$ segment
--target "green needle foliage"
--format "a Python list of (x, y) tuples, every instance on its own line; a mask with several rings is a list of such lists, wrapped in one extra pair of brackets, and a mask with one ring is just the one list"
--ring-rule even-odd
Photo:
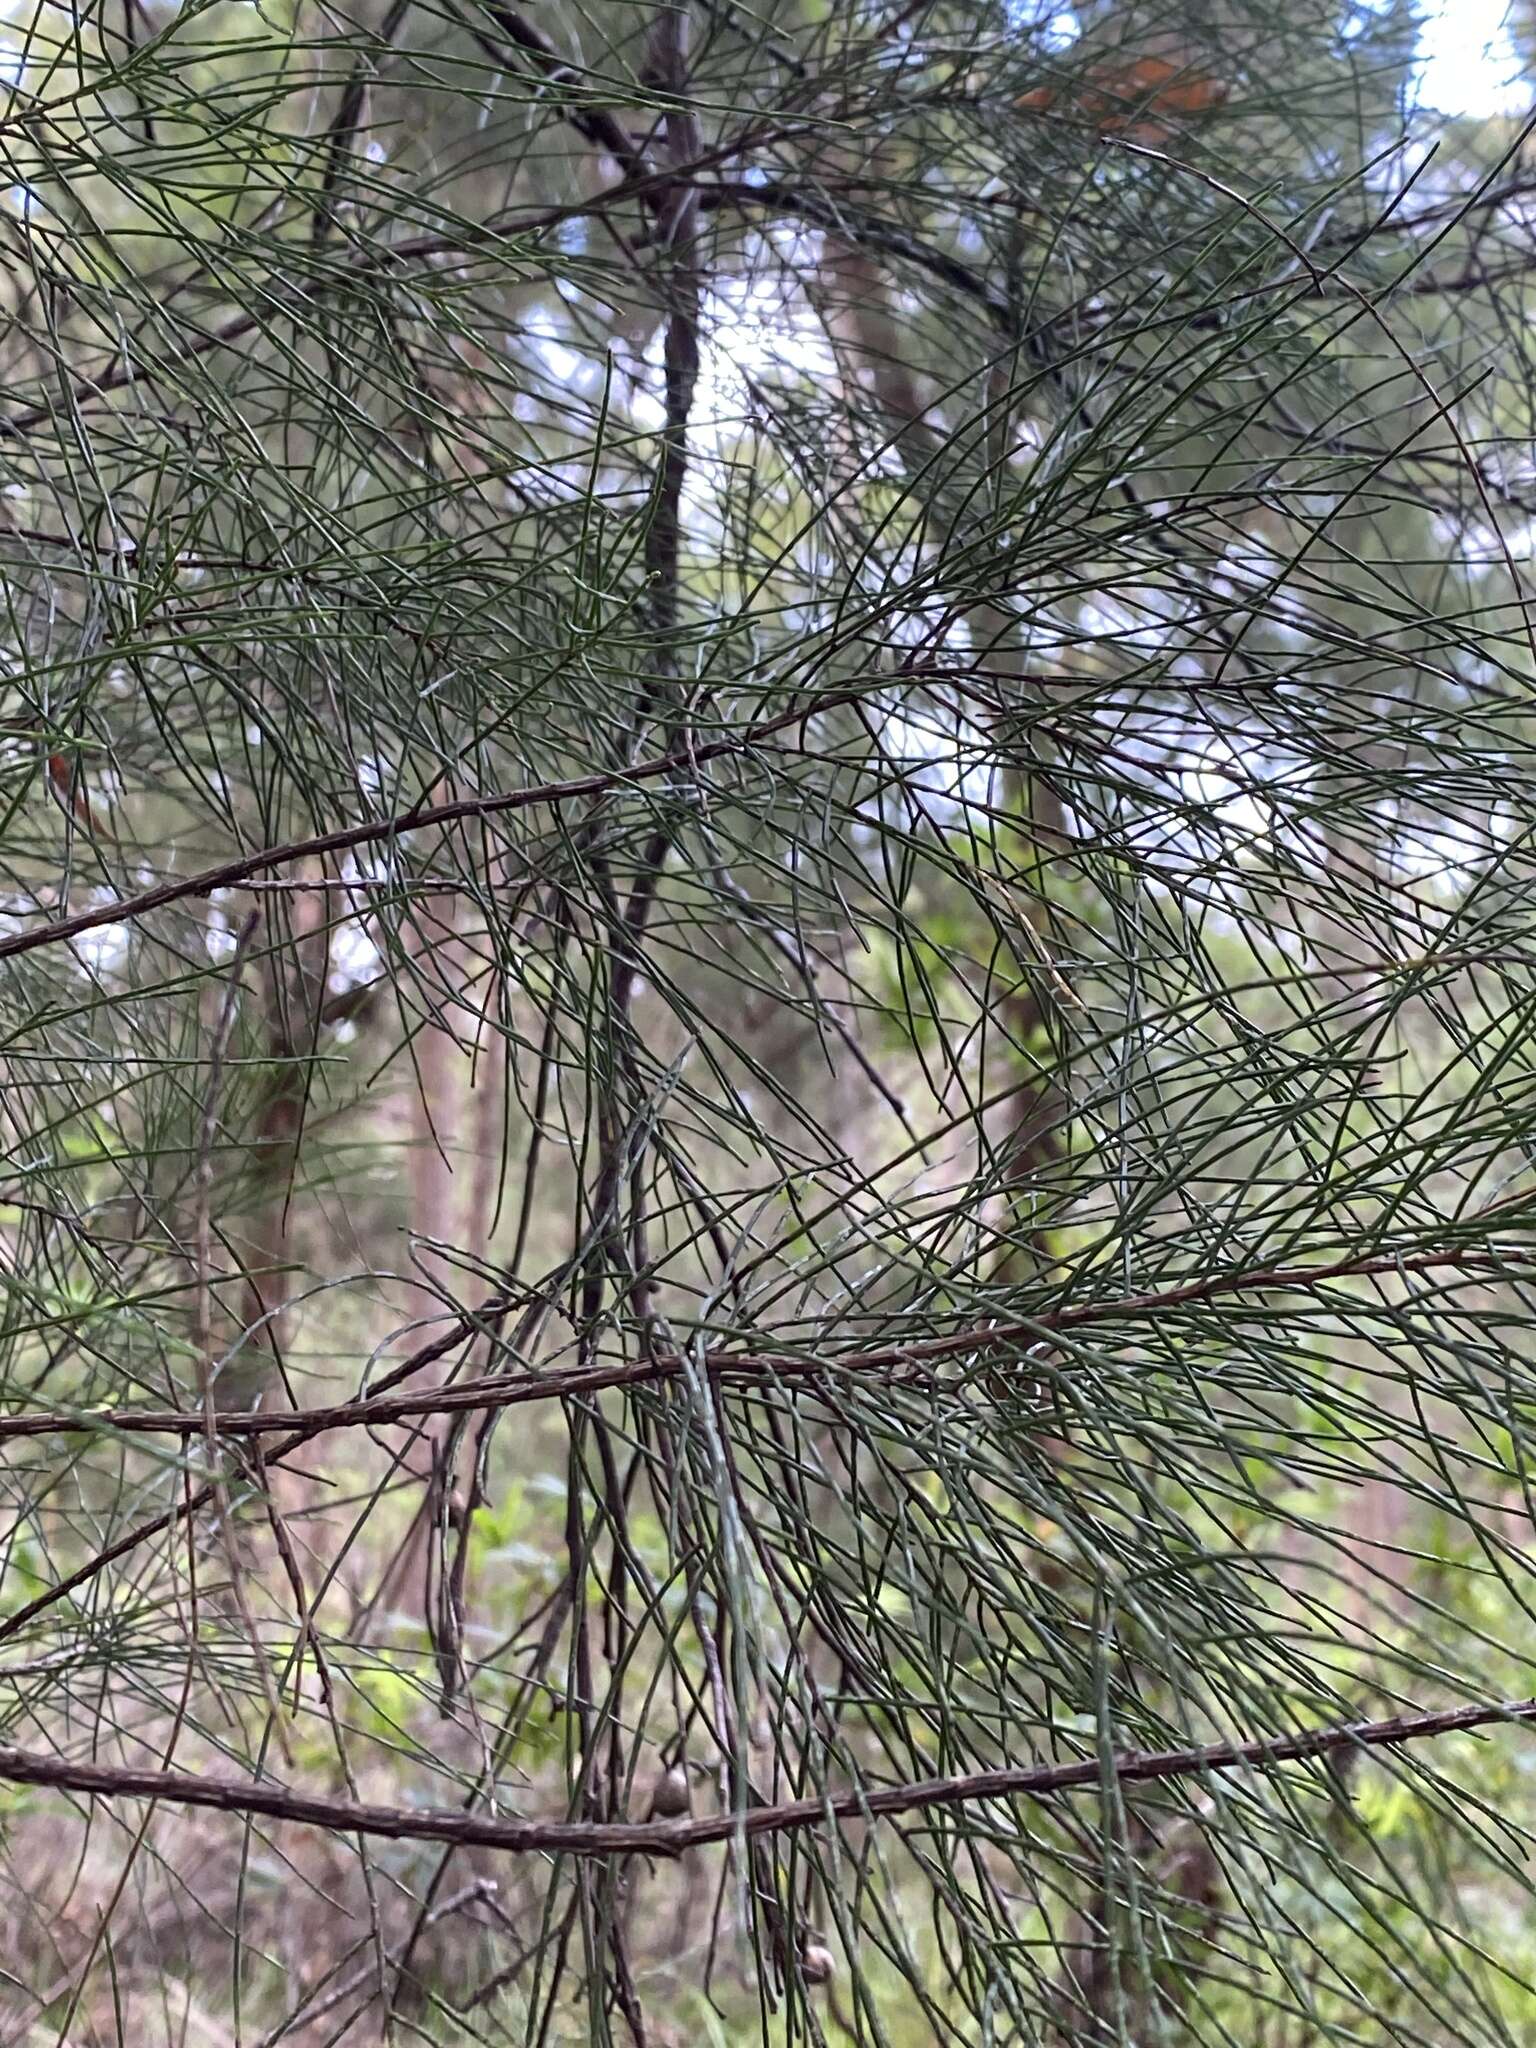
[(740, 2042), (1150, 2048), (1517, 2044), (1536, 2028), (1532, 1429), (1536, 1429), (1536, 863), (1533, 159), (1521, 116), (1453, 121), (1420, 104), (1419, 15), (1406, 4), (1010, 0), (368, 1), (358, 13), (304, 0), (27, 0), (0, 33), (0, 1119), (0, 2040), (7, 2042)]

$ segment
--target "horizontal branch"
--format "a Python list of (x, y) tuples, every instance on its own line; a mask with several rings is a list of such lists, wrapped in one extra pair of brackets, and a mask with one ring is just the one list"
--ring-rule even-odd
[[(1328, 1280), (1447, 1270), (1492, 1275), (1536, 1263), (1536, 1253), (1467, 1247), (1339, 1260), (1329, 1265), (1255, 1268), (1208, 1275), (1165, 1289), (1043, 1309), (1030, 1319), (976, 1326), (900, 1345), (827, 1355), (720, 1350), (703, 1354), (693, 1369), (714, 1380), (771, 1382), (849, 1375), (881, 1377), (901, 1374), (960, 1356), (990, 1354), (1093, 1324), (1153, 1316), (1232, 1294), (1307, 1291)], [(127, 1434), (201, 1435), (210, 1424), (224, 1437), (287, 1434), (279, 1459), (320, 1434), (344, 1428), (389, 1426), (447, 1413), (503, 1409), (534, 1402), (585, 1398), (616, 1389), (632, 1389), (684, 1377), (689, 1362), (675, 1354), (562, 1371), (481, 1377), (416, 1391), (386, 1392), (298, 1412), (244, 1410), (205, 1415), (204, 1410), (94, 1409), (64, 1414), (35, 1412), (0, 1417), (0, 1440), (106, 1430)], [(437, 1357), (506, 1305), (498, 1298), (457, 1319), (453, 1331), (431, 1347)]]
[(998, 1798), (1046, 1799), (1056, 1794), (1099, 1787), (1107, 1777), (1121, 1783), (1164, 1781), (1248, 1768), (1263, 1769), (1361, 1750), (1386, 1748), (1497, 1724), (1536, 1721), (1536, 1698), (1347, 1723), (1280, 1737), (1154, 1752), (1124, 1752), (1105, 1763), (1095, 1756), (1067, 1764), (1008, 1768), (804, 1799), (691, 1819), (637, 1823), (510, 1820), (456, 1810), (379, 1806), (307, 1795), (282, 1786), (246, 1780), (78, 1763), (18, 1748), (0, 1747), (0, 1779), (105, 1798), (133, 1797), (301, 1824), (340, 1833), (486, 1847), (516, 1854), (540, 1853), (592, 1858), (632, 1853), (670, 1857), (733, 1838), (770, 1836), (840, 1821), (871, 1819)]
[[(176, 367), (262, 332), (276, 316), (285, 314), (300, 324), (313, 316), (316, 292), (364, 281), (386, 263), (394, 269), (406, 261), (460, 253), (465, 249), (467, 233), (475, 243), (490, 242), (511, 251), (516, 238), (605, 215), (611, 208), (637, 200), (652, 209), (662, 192), (685, 175), (689, 179), (799, 132), (806, 123), (802, 117), (788, 121), (762, 121), (706, 150), (678, 170), (637, 167), (583, 200), (544, 207), (506, 209), (479, 223), (457, 222), (454, 228), (428, 232), (376, 247), (364, 259), (340, 257), (298, 286), (270, 282), (261, 310), (235, 312), (219, 325), (193, 332), (188, 326), (177, 337)], [(94, 376), (78, 378), (69, 389), (66, 405), (54, 397), (0, 418), (0, 437), (22, 438), (65, 415), (160, 375), (156, 365), (119, 352), (118, 360)]]
[[(0, 1644), (21, 1632), (50, 1608), (81, 1590), (121, 1557), (203, 1511), (215, 1496), (211, 1482), (195, 1488), (183, 1488), (177, 1504), (136, 1524), (55, 1583), (0, 1621)], [(507, 1311), (513, 1305), (507, 1296), (494, 1296), (475, 1309), (456, 1313), (448, 1328), (415, 1349), (389, 1371), (375, 1398), (450, 1355), (466, 1338)], [(279, 1462), (311, 1439), (312, 1431), (290, 1429), (288, 1437), (269, 1454), (270, 1462)]]
[(700, 204), (707, 212), (726, 204), (750, 212), (783, 213), (838, 235), (842, 239), (902, 260), (924, 271), (982, 307), (994, 325), (1009, 339), (1031, 339), (1015, 333), (1017, 322), (1005, 295), (992, 289), (973, 267), (953, 254), (832, 195), (813, 190), (800, 180), (763, 178), (752, 182), (720, 180), (701, 188)]
[(137, 894), (32, 927), (0, 939), (0, 960), (72, 939), (89, 930), (133, 920), (174, 903), (235, 886), (253, 876), (305, 859), (396, 839), (433, 827), (545, 805), (556, 807), (676, 773), (688, 773), (703, 763), (738, 753), (809, 717), (857, 699), (869, 685), (865, 682), (817, 695), (790, 709), (715, 741), (694, 743), (634, 765), (519, 790), (424, 806), (250, 853), (186, 877), (156, 885)]
[[(1075, 300), (1045, 321), (1039, 334), (1017, 336), (1005, 295), (991, 287), (978, 271), (948, 250), (835, 195), (832, 189), (812, 190), (802, 181), (783, 178), (699, 181), (696, 198), (702, 214), (728, 208), (756, 214), (777, 213), (837, 232), (844, 238), (920, 268), (980, 306), (1004, 335), (1040, 345), (1045, 331), (1084, 319), (1087, 300)], [(391, 265), (462, 251), (465, 237), (462, 224), (452, 232), (438, 230), (407, 238), (371, 254), (367, 263), (336, 264), (329, 275), (300, 288), (272, 285), (262, 312), (236, 312), (218, 326), (178, 335), (177, 365), (246, 340), (282, 311), (300, 322), (312, 315), (315, 291), (362, 278), (385, 257)], [(615, 206), (637, 200), (652, 207), (663, 189), (678, 182), (680, 172), (637, 167), (591, 196), (569, 204), (509, 210), (481, 224), (478, 236), (512, 247), (513, 238), (603, 215)], [(81, 409), (159, 373), (155, 365), (122, 354), (114, 364), (72, 384), (68, 406)], [(759, 127), (709, 149), (684, 168), (689, 179), (797, 130), (799, 122)], [(0, 437), (24, 437), (57, 419), (65, 408), (52, 398), (0, 418)], [(1318, 243), (1352, 241), (1348, 256), (1380, 234), (1401, 232), (1401, 224), (1389, 220), (1362, 231), (1352, 229)], [(1231, 307), (1293, 282), (1281, 279), (1238, 295), (1217, 314), (1188, 316), (1198, 324), (1230, 317)], [(1434, 289), (1470, 290), (1482, 279), (1442, 280)], [(977, 209), (988, 209), (996, 202), (973, 197)], [(1115, 316), (1101, 311), (1095, 317), (1101, 327)], [(1525, 183), (1516, 180), (1507, 193), (1523, 192)], [(1507, 195), (1490, 195), (1488, 205)]]
[[(1099, 1320), (1169, 1311), (1201, 1299), (1247, 1291), (1305, 1290), (1331, 1279), (1448, 1268), (1497, 1274), (1511, 1266), (1531, 1263), (1531, 1254), (1463, 1248), (1413, 1254), (1385, 1254), (1318, 1267), (1249, 1269), (1205, 1276), (1170, 1289), (1045, 1310), (1033, 1320), (954, 1333), (922, 1343), (851, 1356), (839, 1362), (842, 1370), (876, 1371), (898, 1360), (907, 1365), (1032, 1340)], [(205, 1483), (172, 1506), (138, 1524), (0, 1622), (0, 1644), (22, 1632), (56, 1604), (74, 1595), (119, 1559), (203, 1509), (213, 1495)], [(282, 1423), (289, 1432), (269, 1457), (278, 1463), (328, 1428), (369, 1422), (383, 1427), (379, 1405), (389, 1397), (383, 1388), (375, 1396), (300, 1418), (255, 1412), (244, 1421), (234, 1412), (216, 1418), (221, 1430), (258, 1435)], [(476, 1382), (472, 1406), (489, 1407), (492, 1393), (512, 1401), (574, 1397), (604, 1390), (578, 1373)], [(390, 1387), (448, 1355), (465, 1336), (508, 1306), (500, 1297), (456, 1317), (450, 1328), (408, 1356), (388, 1375)], [(755, 1359), (726, 1353), (705, 1364), (717, 1377), (730, 1365), (744, 1377), (768, 1378), (772, 1371), (829, 1372), (826, 1361)], [(8, 1417), (16, 1435), (106, 1427), (133, 1428), (132, 1418), (105, 1412), (94, 1418)], [(663, 1360), (594, 1369), (605, 1374), (604, 1386), (627, 1386), (681, 1375), (682, 1360)], [(406, 1420), (396, 1404), (392, 1419)], [(181, 1419), (165, 1426), (181, 1431)], [(1493, 1204), (1490, 1214), (1510, 1204)]]

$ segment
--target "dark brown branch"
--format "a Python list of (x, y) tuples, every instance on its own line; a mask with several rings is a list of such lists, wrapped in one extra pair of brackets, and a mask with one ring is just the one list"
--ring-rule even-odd
[[(748, 212), (776, 212), (833, 230), (850, 241), (914, 265), (980, 305), (999, 331), (1010, 332), (1009, 308), (976, 271), (956, 256), (829, 194), (815, 194), (794, 180), (772, 179), (759, 183), (723, 180), (699, 185), (697, 197), (701, 213), (709, 214), (727, 206)], [(654, 211), (668, 185), (675, 187), (681, 173), (639, 164), (610, 186), (585, 200), (542, 208), (511, 210), (484, 223), (479, 235), (498, 242), (604, 213), (609, 208), (638, 198)], [(275, 286), (262, 313), (236, 313), (218, 327), (184, 337), (177, 364), (246, 339), (287, 302), (298, 319), (313, 312), (313, 289), (287, 293)], [(72, 405), (89, 406), (114, 392), (155, 377), (155, 368), (124, 356), (96, 377), (78, 381), (69, 394)], [(803, 120), (752, 131), (705, 151), (685, 171), (689, 178), (803, 127)], [(451, 234), (431, 233), (403, 240), (386, 251), (391, 264), (444, 254), (465, 246), (461, 227)], [(54, 404), (35, 405), (0, 421), (0, 436), (24, 436), (56, 418)], [(1245, 292), (1231, 303), (1240, 305), (1267, 292), (1295, 288), (1295, 279), (1281, 279)], [(1355, 238), (1349, 256), (1378, 236), (1398, 231), (1399, 224), (1388, 221)], [(1469, 290), (1483, 279), (1440, 280), (1434, 289)], [(1075, 302), (1045, 325), (1082, 317), (1082, 307)], [(1202, 317), (1208, 325), (1229, 316), (1227, 309)], [(1113, 321), (1113, 310), (1094, 315), (1100, 326)], [(355, 269), (378, 266), (377, 255)]]
[[(586, 140), (607, 153), (632, 180), (641, 181), (650, 175), (643, 149), (610, 109), (573, 101), (560, 109), (564, 119)], [(580, 76), (575, 68), (562, 59), (543, 33), (510, 6), (492, 4), (486, 10), (510, 44), (533, 60), (536, 69), (549, 84), (579, 88)], [(506, 52), (497, 50), (472, 24), (471, 32), (494, 62), (505, 63)], [(653, 205), (660, 204), (660, 194), (653, 189), (647, 196)]]
[(709, 212), (725, 204), (754, 212), (766, 210), (788, 214), (835, 234), (846, 242), (896, 258), (922, 270), (983, 308), (996, 329), (1012, 338), (1016, 319), (1005, 298), (991, 289), (980, 274), (962, 259), (829, 194), (813, 192), (795, 180), (768, 179), (753, 183), (720, 180), (702, 188), (701, 205)]
[(1197, 1777), (1209, 1772), (1267, 1768), (1365, 1749), (1386, 1748), (1498, 1724), (1536, 1721), (1536, 1698), (1340, 1724), (1284, 1736), (1152, 1752), (1123, 1752), (1107, 1763), (1095, 1756), (1065, 1764), (1016, 1767), (810, 1798), (694, 1819), (648, 1822), (516, 1821), (445, 1809), (376, 1806), (307, 1795), (275, 1784), (78, 1763), (18, 1748), (0, 1747), (0, 1779), (107, 1798), (134, 1797), (302, 1824), (336, 1832), (487, 1847), (517, 1854), (558, 1854), (587, 1859), (634, 1853), (670, 1857), (735, 1838), (775, 1835), (838, 1821), (868, 1819), (990, 1799), (1033, 1798), (1100, 1786), (1107, 1774), (1122, 1784)]
[(635, 765), (525, 789), (422, 807), (248, 854), (185, 878), (166, 882), (114, 903), (108, 903), (0, 939), (0, 959), (71, 939), (91, 929), (135, 919), (176, 902), (240, 884), (249, 877), (310, 857), (392, 840), (436, 826), (544, 805), (557, 806), (677, 772), (690, 772), (700, 763), (735, 754), (816, 714), (855, 700), (868, 685), (862, 683), (829, 691), (733, 735), (671, 751)]
[[(348, 151), (358, 133), (364, 111), (375, 51), (359, 52), (329, 128), (325, 163), (313, 226), (313, 244), (318, 248), (331, 227), (336, 224), (335, 203)], [(393, 43), (406, 13), (407, 0), (395, 0), (378, 34), (378, 44), (387, 51)]]
[[(508, 209), (473, 227), (457, 222), (452, 233), (427, 233), (389, 244), (354, 261), (320, 266), (303, 289), (272, 283), (261, 312), (237, 312), (216, 327), (182, 333), (176, 367), (223, 347), (240, 343), (287, 309), (301, 323), (312, 317), (317, 291), (410, 261), (453, 253), (474, 242), (504, 246), (509, 236), (530, 234), (604, 214), (608, 209), (639, 199), (654, 211), (664, 189), (804, 129), (804, 118), (756, 124), (743, 133), (701, 152), (694, 162), (675, 170), (641, 167), (584, 200), (536, 208)], [(71, 407), (88, 407), (113, 393), (156, 378), (157, 368), (120, 351), (116, 361), (96, 376), (76, 380), (67, 397)], [(23, 437), (57, 419), (57, 402), (52, 400), (0, 418), (0, 437)], [(701, 211), (719, 204), (720, 194), (708, 185), (698, 188)]]
[[(958, 1357), (1019, 1347), (1060, 1332), (1116, 1320), (1154, 1316), (1186, 1305), (1239, 1293), (1305, 1292), (1329, 1280), (1446, 1270), (1497, 1277), (1510, 1269), (1536, 1264), (1536, 1253), (1469, 1246), (1341, 1260), (1328, 1265), (1241, 1269), (1161, 1290), (1042, 1310), (1030, 1319), (964, 1329), (906, 1345), (820, 1356), (790, 1353), (712, 1352), (693, 1366), (715, 1379), (757, 1382), (851, 1375), (898, 1375)], [(413, 1392), (389, 1392), (301, 1412), (226, 1411), (211, 1418), (220, 1435), (250, 1437), (288, 1432), (288, 1440), (272, 1455), (279, 1460), (314, 1437), (340, 1428), (389, 1426), (446, 1413), (493, 1410), (555, 1399), (586, 1399), (603, 1392), (655, 1384), (683, 1376), (684, 1360), (663, 1354), (609, 1364), (541, 1374), (487, 1376)], [(68, 1415), (33, 1413), (0, 1417), (0, 1440), (106, 1429), (126, 1434), (200, 1434), (207, 1420), (202, 1410), (117, 1410), (107, 1408)], [(430, 1346), (433, 1360), (507, 1306), (498, 1298), (456, 1321), (453, 1331)]]
[[(964, 1331), (892, 1352), (855, 1354), (843, 1369), (876, 1370), (1018, 1342), (1115, 1316), (1155, 1313), (1195, 1301), (1243, 1291), (1309, 1288), (1330, 1279), (1446, 1268), (1495, 1274), (1531, 1262), (1532, 1255), (1513, 1250), (1490, 1252), (1470, 1248), (1339, 1261), (1320, 1267), (1252, 1269), (1190, 1282), (1172, 1289), (1043, 1312), (1031, 1322)], [(209, 1505), (212, 1490), (204, 1485), (175, 1506), (139, 1524), (0, 1623), (0, 1644), (19, 1633), (49, 1608), (78, 1591), (124, 1555)], [(508, 1306), (499, 1299), (455, 1318), (451, 1328), (404, 1360), (389, 1377), (392, 1385), (442, 1358), (485, 1319)], [(364, 1407), (379, 1422), (377, 1403), (387, 1398), (383, 1389), (368, 1403), (342, 1404), (342, 1409), (311, 1411), (271, 1455), (278, 1462), (326, 1428), (356, 1424)], [(492, 1393), (529, 1400), (571, 1395), (577, 1374), (481, 1382), (470, 1405), (486, 1407)], [(585, 1381), (584, 1393), (676, 1376), (677, 1361), (649, 1360), (590, 1370), (605, 1375), (602, 1388)], [(748, 1378), (827, 1371), (825, 1362), (762, 1358), (733, 1361), (717, 1353), (711, 1369), (717, 1375), (738, 1363)], [(102, 1416), (64, 1421), (51, 1417), (13, 1417), (5, 1421), (15, 1435), (103, 1426), (133, 1428), (132, 1418)], [(256, 1436), (293, 1417), (230, 1413), (218, 1417), (219, 1430)], [(174, 1426), (189, 1435), (202, 1423), (200, 1415), (179, 1418)], [(462, 1394), (470, 1383), (435, 1391), (434, 1402)]]
[[(180, 1503), (135, 1525), (61, 1580), (0, 1621), (0, 1644), (20, 1632), (49, 1608), (78, 1591), (123, 1556), (181, 1522), (201, 1512), (213, 1498), (213, 1488), (206, 1484), (194, 1490), (186, 1490)], [(480, 1308), (456, 1315), (448, 1329), (415, 1350), (393, 1368), (378, 1391), (380, 1395), (449, 1354), (481, 1325), (480, 1318), (501, 1315), (511, 1304), (496, 1296)], [(294, 1431), (271, 1455), (275, 1463), (309, 1440), (310, 1431)], [(292, 1423), (292, 1415), (278, 1418)]]

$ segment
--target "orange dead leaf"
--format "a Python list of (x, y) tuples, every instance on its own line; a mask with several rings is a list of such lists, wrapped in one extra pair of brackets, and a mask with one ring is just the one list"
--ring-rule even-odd
[(1144, 56), (1133, 60), (1112, 59), (1094, 66), (1073, 91), (1045, 85), (1021, 96), (1015, 104), (1023, 110), (1038, 112), (1062, 111), (1082, 116), (1102, 135), (1116, 134), (1151, 145), (1169, 138), (1172, 123), (1208, 112), (1225, 101), (1228, 88), (1223, 80), (1165, 57)]
[(47, 758), (48, 775), (55, 795), (63, 808), (74, 816), (95, 837), (97, 830), (86, 791), (83, 775), (77, 778), (68, 757), (59, 753), (50, 753)]

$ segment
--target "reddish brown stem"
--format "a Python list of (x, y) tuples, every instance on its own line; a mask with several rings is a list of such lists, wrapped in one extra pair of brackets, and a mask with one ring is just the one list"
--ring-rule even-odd
[(345, 1833), (488, 1847), (516, 1854), (559, 1854), (588, 1859), (635, 1853), (671, 1858), (710, 1844), (812, 1828), (829, 1822), (870, 1819), (983, 1800), (1025, 1797), (1041, 1800), (1063, 1792), (1100, 1787), (1106, 1778), (1123, 1783), (1162, 1781), (1248, 1768), (1263, 1769), (1365, 1749), (1385, 1748), (1503, 1723), (1536, 1721), (1536, 1698), (1333, 1725), (1283, 1736), (1084, 1759), (1067, 1764), (1031, 1765), (845, 1792), (685, 1820), (644, 1822), (518, 1821), (443, 1809), (386, 1807), (312, 1796), (277, 1785), (171, 1772), (79, 1763), (18, 1748), (0, 1747), (0, 1779), (107, 1798), (135, 1797), (297, 1823)]

